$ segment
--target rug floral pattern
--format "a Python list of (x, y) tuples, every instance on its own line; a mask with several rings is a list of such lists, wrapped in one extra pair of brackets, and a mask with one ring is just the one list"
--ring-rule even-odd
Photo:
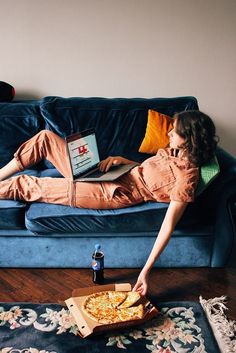
[[(113, 332), (102, 338), (98, 338), (100, 350), (106, 352), (121, 352), (125, 350), (139, 353), (137, 347), (141, 346), (146, 349), (141, 352), (162, 353), (210, 353), (206, 350), (204, 337), (201, 327), (197, 324), (193, 307), (174, 306), (174, 307), (162, 306), (160, 316), (145, 324), (136, 328)], [(78, 334), (78, 330), (75, 321), (67, 309), (63, 307), (56, 308), (49, 306), (44, 306), (44, 310), (39, 312), (34, 308), (19, 304), (6, 308), (0, 305), (0, 333), (3, 328), (16, 332), (18, 330), (30, 328), (43, 333), (50, 333), (57, 337), (61, 335), (67, 335), (67, 340)], [(48, 350), (49, 345), (40, 345), (40, 349), (36, 347), (29, 346), (19, 347), (9, 345), (4, 347), (0, 342), (0, 353), (60, 353), (63, 351), (52, 350)], [(85, 341), (88, 339), (75, 338), (79, 341)], [(83, 351), (81, 346), (81, 352)]]
[(125, 349), (131, 344), (133, 340), (146, 339), (146, 348), (153, 353), (189, 353), (194, 351), (196, 353), (207, 353), (205, 349), (204, 342), (200, 327), (196, 326), (194, 315), (192, 308), (177, 307), (172, 309), (166, 308), (162, 308), (161, 313), (164, 315), (156, 319), (152, 320), (151, 325), (148, 322), (142, 329), (129, 331), (125, 334), (117, 336), (110, 336), (107, 345), (117, 345), (118, 348)]

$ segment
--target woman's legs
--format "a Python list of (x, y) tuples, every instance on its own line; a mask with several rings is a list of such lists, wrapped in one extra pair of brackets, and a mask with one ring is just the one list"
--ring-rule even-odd
[(14, 157), (7, 165), (0, 169), (0, 180), (4, 180), (12, 175), (33, 165), (45, 158), (50, 161), (61, 174), (66, 178), (72, 178), (68, 154), (65, 140), (54, 133), (47, 130), (43, 130), (37, 134), (27, 141), (21, 145), (14, 155)]
[(48, 177), (42, 178), (26, 175), (20, 175), (0, 182), (0, 199), (7, 199), (24, 201), (29, 202), (35, 202), (33, 201), (73, 206), (73, 196), (74, 190), (73, 181), (67, 178), (52, 178)]
[(1, 181), (8, 178), (10, 176), (18, 172), (19, 170), (18, 164), (17, 163), (15, 159), (13, 158), (9, 163), (0, 169), (0, 181)]
[(24, 201), (29, 202), (42, 202), (65, 205), (74, 207), (100, 209), (114, 208), (121, 207), (111, 200), (111, 192), (107, 193), (101, 183), (90, 183), (82, 182), (74, 183), (71, 179), (65, 178), (49, 178), (51, 177), (40, 178), (23, 174), (18, 176), (13, 177), (0, 182), (0, 199), (7, 199)]
[[(117, 183), (86, 183), (82, 182), (74, 183), (72, 179), (70, 164), (65, 141), (60, 137), (52, 132), (43, 130), (21, 145), (15, 154), (13, 160), (0, 170), (0, 195), (0, 199), (11, 199), (31, 202), (35, 201), (67, 205), (84, 208), (102, 209), (113, 208), (119, 208), (128, 206), (132, 201), (127, 200), (126, 191), (118, 192), (121, 188)], [(7, 179), (11, 175), (39, 162), (44, 158), (48, 159), (65, 178), (39, 178), (32, 176), (22, 175)]]
[(140, 202), (139, 200), (135, 201), (135, 198), (129, 198), (126, 194), (125, 189), (117, 183), (81, 182), (74, 182), (68, 178), (52, 178), (48, 177), (40, 178), (23, 174), (18, 176), (13, 177), (0, 182), (0, 199), (4, 199), (19, 200), (29, 202), (42, 202), (65, 205), (74, 207), (96, 209), (112, 209), (124, 207)]

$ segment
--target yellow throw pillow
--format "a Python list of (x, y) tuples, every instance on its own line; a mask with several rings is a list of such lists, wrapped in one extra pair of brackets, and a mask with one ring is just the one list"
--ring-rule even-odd
[(148, 110), (148, 119), (145, 136), (143, 140), (139, 149), (139, 152), (144, 153), (152, 154), (156, 154), (159, 148), (164, 148), (168, 146), (169, 142), (168, 132), (173, 128), (173, 119), (170, 117), (161, 113), (157, 112), (153, 110)]

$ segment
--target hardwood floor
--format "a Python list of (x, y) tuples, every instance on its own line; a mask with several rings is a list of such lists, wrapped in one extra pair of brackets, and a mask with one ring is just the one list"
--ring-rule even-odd
[[(191, 300), (198, 301), (200, 295), (206, 299), (226, 295), (228, 299), (227, 305), (229, 309), (226, 315), (231, 319), (236, 319), (236, 268), (230, 268), (220, 269), (199, 268), (195, 269), (153, 269), (150, 276), (150, 284), (148, 296), (151, 299), (155, 297), (162, 301)], [(53, 302), (59, 302), (70, 297), (73, 289), (81, 287), (86, 287), (94, 285), (92, 281), (92, 274), (90, 269), (0, 269), (0, 302), (38, 302), (42, 303)], [(105, 284), (124, 282), (129, 282), (133, 285), (139, 273), (139, 269), (105, 269)]]

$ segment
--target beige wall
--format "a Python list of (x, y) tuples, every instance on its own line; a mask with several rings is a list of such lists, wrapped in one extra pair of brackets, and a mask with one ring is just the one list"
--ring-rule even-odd
[(47, 95), (76, 96), (135, 97), (171, 97), (185, 95), (193, 95), (198, 97), (200, 108), (214, 118), (221, 140), (221, 145), (236, 156), (236, 144), (234, 136), (236, 131), (236, 71), (235, 67), (236, 57), (236, 0), (10, 0), (0, 0), (0, 80), (6, 81), (14, 85), (17, 91), (17, 98), (40, 98)]

